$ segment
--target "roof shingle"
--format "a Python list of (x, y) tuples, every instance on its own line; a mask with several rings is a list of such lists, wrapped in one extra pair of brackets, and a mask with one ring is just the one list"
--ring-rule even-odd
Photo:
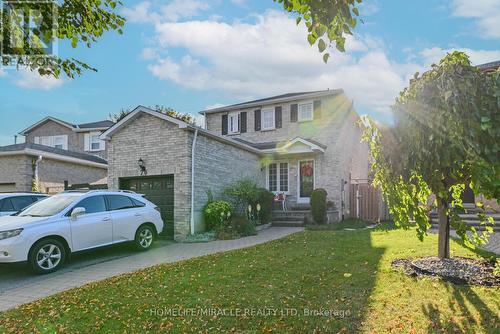
[(65, 150), (43, 145), (31, 143), (20, 143), (22, 144), (17, 144), (5, 146), (0, 146), (0, 152), (13, 152), (22, 151), (26, 149), (31, 149), (59, 155), (83, 160), (103, 164), (107, 164), (106, 160), (99, 157), (84, 153)]

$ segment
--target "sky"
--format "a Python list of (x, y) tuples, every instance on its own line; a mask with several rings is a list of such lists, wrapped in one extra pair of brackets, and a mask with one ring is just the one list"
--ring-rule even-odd
[(161, 105), (195, 115), (208, 108), (291, 92), (342, 88), (354, 104), (358, 113), (370, 115), (380, 122), (391, 123), (391, 105), (414, 73), (424, 71), (448, 52), (455, 50), (466, 51), (475, 65), (500, 59), (500, 0), (364, 0), (359, 12), (362, 20), (346, 44), (346, 53), (331, 50), (329, 64), (324, 64), (316, 48), (307, 43), (305, 26), (296, 24), (294, 16), (284, 12), (280, 4), (270, 0), (178, 0), (162, 1), (150, 0), (145, 1), (128, 1), (117, 11), (127, 19), (123, 36), (109, 31), (90, 49), (83, 46), (73, 49), (64, 43), (59, 46), (59, 57), (75, 57), (97, 68), (98, 72), (85, 72), (75, 79), (42, 77), (30, 71), (0, 70), (0, 145), (13, 144), (15, 134), (46, 116), (53, 116), (72, 123), (82, 123), (103, 120), (123, 109), (132, 109), (138, 105), (152, 106)]

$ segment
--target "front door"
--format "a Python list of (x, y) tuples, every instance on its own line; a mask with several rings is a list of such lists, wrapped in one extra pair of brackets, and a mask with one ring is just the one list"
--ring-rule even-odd
[(312, 192), (314, 189), (314, 160), (305, 160), (299, 161), (298, 186), (298, 203), (309, 203)]

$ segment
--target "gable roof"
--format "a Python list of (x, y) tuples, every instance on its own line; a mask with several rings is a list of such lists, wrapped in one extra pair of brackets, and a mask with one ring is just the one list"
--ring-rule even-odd
[(77, 128), (81, 129), (85, 129), (104, 128), (108, 128), (114, 125), (115, 124), (113, 121), (109, 120), (105, 120), (101, 121), (88, 123), (79, 124), (78, 123)]
[(270, 151), (276, 151), (286, 149), (298, 143), (301, 143), (308, 146), (313, 150), (324, 152), (326, 150), (327, 146), (315, 140), (311, 139), (307, 139), (299, 137), (292, 138), (294, 139), (283, 141), (279, 141), (256, 143), (251, 142), (238, 138), (234, 138), (234, 140), (241, 142), (256, 148), (265, 152)]
[(280, 103), (302, 99), (313, 98), (331, 95), (336, 95), (344, 93), (342, 89), (335, 89), (331, 90), (326, 90), (303, 92), (289, 93), (266, 98), (245, 102), (211, 109), (198, 112), (203, 115), (208, 114), (228, 111), (238, 109), (248, 108), (265, 105), (265, 104)]
[(129, 124), (143, 113), (145, 113), (177, 125), (181, 129), (192, 131), (198, 131), (199, 134), (240, 148), (257, 154), (261, 153), (259, 150), (249, 145), (227, 137), (220, 136), (216, 134), (199, 127), (170, 116), (143, 106), (138, 106), (125, 117), (107, 130), (99, 137), (104, 140), (111, 140), (113, 134)]
[(486, 64), (481, 64), (477, 66), (481, 71), (487, 72), (491, 72), (495, 71), (500, 68), (500, 61), (493, 61), (495, 62), (484, 63)]
[(17, 144), (5, 146), (0, 146), (0, 156), (24, 154), (36, 156), (40, 155), (57, 160), (78, 163), (104, 168), (107, 168), (107, 161), (99, 157), (88, 154), (65, 150), (43, 145), (30, 143), (20, 143), (22, 144)]
[(100, 121), (88, 123), (78, 124), (73, 124), (59, 119), (51, 116), (48, 116), (39, 121), (27, 128), (18, 133), (25, 136), (26, 134), (49, 121), (52, 121), (70, 129), (74, 131), (79, 132), (87, 131), (92, 129), (99, 130), (103, 130), (107, 129), (113, 125), (114, 125), (114, 122), (107, 120)]

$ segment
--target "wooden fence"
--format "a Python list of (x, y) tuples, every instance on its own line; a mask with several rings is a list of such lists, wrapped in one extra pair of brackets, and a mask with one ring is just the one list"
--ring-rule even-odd
[(379, 189), (373, 187), (368, 183), (358, 183), (350, 185), (350, 216), (353, 218), (358, 218), (363, 220), (376, 222), (390, 219), (389, 213), (387, 207), (383, 201), (382, 196)]

